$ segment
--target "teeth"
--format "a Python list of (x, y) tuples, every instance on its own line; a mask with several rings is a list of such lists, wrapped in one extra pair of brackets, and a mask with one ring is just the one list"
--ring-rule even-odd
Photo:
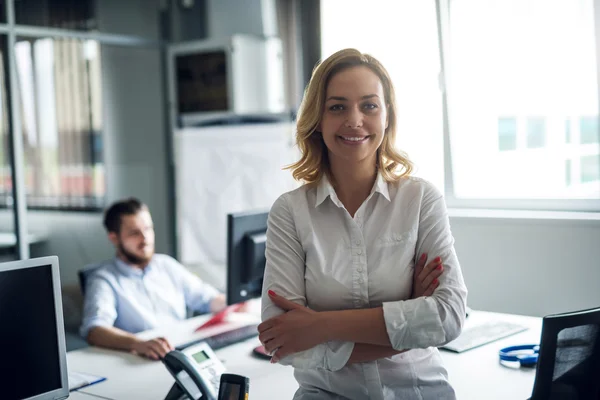
[(342, 136), (344, 140), (353, 141), (361, 141), (365, 139), (367, 137), (344, 137)]

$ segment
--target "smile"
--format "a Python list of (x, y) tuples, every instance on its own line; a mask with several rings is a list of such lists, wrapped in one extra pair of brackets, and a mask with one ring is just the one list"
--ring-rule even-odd
[(345, 142), (354, 144), (358, 144), (366, 142), (369, 138), (369, 136), (339, 136), (339, 138), (343, 140)]

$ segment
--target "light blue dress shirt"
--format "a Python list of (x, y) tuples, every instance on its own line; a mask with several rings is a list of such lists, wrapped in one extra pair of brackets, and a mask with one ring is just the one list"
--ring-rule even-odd
[(189, 309), (202, 313), (210, 311), (210, 302), (219, 292), (213, 287), (205, 283), (169, 255), (155, 254), (147, 267), (143, 270), (130, 266), (118, 259), (110, 260), (87, 279), (82, 326), (80, 330), (81, 335), (86, 338), (91, 328), (98, 326), (115, 327), (133, 333), (151, 329), (185, 319)]

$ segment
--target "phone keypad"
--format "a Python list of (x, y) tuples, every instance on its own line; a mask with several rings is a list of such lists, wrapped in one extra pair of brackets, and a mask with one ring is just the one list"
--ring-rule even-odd
[(208, 365), (201, 369), (201, 375), (207, 376), (208, 380), (211, 384), (217, 393), (220, 385), (220, 377), (222, 372), (218, 372), (212, 365)]

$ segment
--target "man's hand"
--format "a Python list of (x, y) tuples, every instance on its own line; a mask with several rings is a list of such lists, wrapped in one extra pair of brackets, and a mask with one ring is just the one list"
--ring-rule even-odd
[(227, 307), (227, 303), (226, 298), (224, 294), (218, 294), (211, 300), (210, 307), (210, 311), (211, 313), (215, 313), (219, 312), (223, 310)]
[(299, 352), (316, 346), (324, 341), (320, 334), (322, 326), (318, 317), (319, 313), (306, 307), (299, 305), (280, 296), (276, 295), (273, 291), (268, 291), (269, 297), (275, 305), (285, 311), (285, 313), (261, 323), (258, 327), (259, 335), (259, 339), (268, 353), (272, 353), (272, 362), (275, 363), (280, 359), (290, 354)]
[(434, 260), (427, 264), (427, 254), (424, 252), (415, 266), (413, 277), (413, 286), (411, 299), (413, 299), (424, 296), (431, 296), (435, 290), (439, 285), (439, 280), (437, 279), (443, 272), (443, 267), (441, 258), (437, 256)]
[(158, 360), (163, 358), (166, 354), (175, 349), (164, 336), (146, 341), (141, 341), (135, 342), (132, 346), (131, 351), (135, 354), (149, 358), (153, 360)]

